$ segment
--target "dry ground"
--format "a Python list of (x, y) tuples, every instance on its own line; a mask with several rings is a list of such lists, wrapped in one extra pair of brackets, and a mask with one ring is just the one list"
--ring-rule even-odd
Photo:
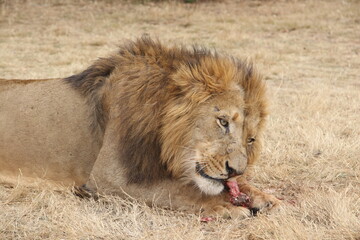
[(355, 0), (331, 1), (302, 0), (296, 1), (233, 1), (198, 4), (164, 3), (131, 4), (120, 1), (72, 1), (48, 0), (40, 1), (0, 0), (0, 77), (13, 78), (35, 78), (64, 77), (82, 70), (98, 57), (108, 55), (126, 38), (135, 38), (147, 32), (170, 44), (200, 44), (242, 57), (250, 57), (255, 60), (268, 83), (271, 103), (271, 115), (268, 120), (265, 147), (253, 181), (257, 186), (284, 199), (285, 205), (283, 210), (277, 213), (241, 220), (216, 221), (206, 224), (199, 222), (198, 216), (185, 216), (174, 212), (148, 208), (142, 204), (126, 202), (116, 197), (109, 196), (99, 202), (85, 201), (74, 196), (68, 191), (55, 191), (48, 187), (28, 188), (20, 184), (16, 187), (0, 184), (0, 239), (340, 239), (360, 239), (360, 20), (360, 2)]

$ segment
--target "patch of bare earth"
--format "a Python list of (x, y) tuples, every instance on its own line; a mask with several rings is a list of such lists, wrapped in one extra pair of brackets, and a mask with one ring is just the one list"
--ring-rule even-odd
[(283, 209), (275, 213), (242, 220), (224, 220), (201, 224), (198, 216), (178, 213), (148, 207), (141, 203), (129, 202), (109, 195), (97, 202), (79, 199), (68, 190), (58, 191), (39, 183), (34, 189), (20, 184), (15, 187), (0, 183), (0, 239), (355, 239), (360, 239), (360, 43), (360, 2), (355, 0), (331, 1), (304, 0), (300, 1), (240, 1), (208, 2), (200, 4), (185, 4), (177, 2), (138, 4), (107, 0), (91, 1), (50, 0), (44, 1), (0, 0), (0, 78), (37, 78), (64, 77), (82, 70), (98, 57), (105, 56), (115, 51), (117, 45), (127, 38), (132, 39), (146, 33), (159, 38), (167, 44), (199, 44), (235, 55), (242, 58), (249, 57), (255, 61), (267, 81), (271, 106), (271, 114), (268, 120), (263, 156), (255, 169), (254, 185), (285, 200)]

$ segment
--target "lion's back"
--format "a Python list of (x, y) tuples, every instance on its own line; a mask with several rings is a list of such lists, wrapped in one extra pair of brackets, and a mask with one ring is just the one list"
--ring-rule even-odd
[(98, 143), (94, 141), (89, 126), (89, 112), (85, 99), (76, 92), (61, 79), (54, 79), (50, 80), (0, 80), (0, 174), (16, 176), (21, 173), (25, 176), (38, 177), (66, 182), (82, 182), (86, 180), (99, 149)]

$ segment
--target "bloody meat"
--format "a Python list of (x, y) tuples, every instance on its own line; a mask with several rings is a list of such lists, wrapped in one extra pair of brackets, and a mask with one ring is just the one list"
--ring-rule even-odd
[(227, 181), (226, 184), (229, 189), (230, 198), (230, 202), (234, 205), (236, 206), (240, 206), (244, 207), (249, 208), (250, 203), (250, 199), (249, 196), (244, 193), (240, 192), (238, 185), (236, 181)]

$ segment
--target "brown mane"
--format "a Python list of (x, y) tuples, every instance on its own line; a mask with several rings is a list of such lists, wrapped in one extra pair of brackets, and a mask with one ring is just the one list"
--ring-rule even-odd
[[(241, 87), (245, 91), (246, 114), (248, 118), (258, 115), (261, 119), (257, 127), (259, 132), (263, 125), (263, 120), (266, 115), (266, 102), (264, 98), (264, 85), (251, 64), (201, 48), (194, 47), (190, 49), (183, 47), (168, 48), (148, 37), (143, 37), (121, 47), (117, 53), (107, 58), (101, 58), (83, 72), (65, 79), (70, 85), (86, 97), (93, 113), (91, 126), (96, 133), (103, 136), (110, 118), (116, 121), (116, 130), (119, 134), (117, 141), (121, 142), (119, 151), (121, 160), (126, 168), (129, 183), (150, 182), (169, 176), (180, 176), (182, 170), (180, 148), (185, 141), (190, 141), (190, 133), (186, 129), (193, 124), (191, 117), (194, 107), (205, 102), (213, 96), (231, 90), (235, 85)], [(259, 145), (255, 144), (248, 151), (250, 164), (257, 158)], [(246, 132), (252, 135), (250, 127), (244, 126)]]

